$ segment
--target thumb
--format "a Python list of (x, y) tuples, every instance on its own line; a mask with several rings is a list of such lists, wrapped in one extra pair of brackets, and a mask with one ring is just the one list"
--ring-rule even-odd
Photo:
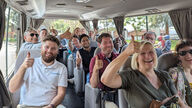
[(134, 41), (134, 37), (135, 36), (131, 35), (132, 41)]
[(95, 57), (97, 62), (99, 59), (97, 55), (95, 55), (97, 56)]
[(27, 52), (27, 58), (30, 58), (31, 55), (30, 52)]
[(69, 32), (70, 28), (70, 27), (66, 30)]
[(78, 58), (80, 58), (80, 54), (78, 52), (77, 57)]

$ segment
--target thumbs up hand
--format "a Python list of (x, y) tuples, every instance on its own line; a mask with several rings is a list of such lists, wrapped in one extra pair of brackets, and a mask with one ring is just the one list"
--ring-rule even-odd
[(134, 36), (132, 34), (131, 38), (132, 36), (132, 39), (128, 46), (125, 50), (128, 54), (138, 53), (140, 49), (141, 43), (140, 42), (136, 42), (134, 39)]
[(30, 57), (30, 55), (31, 57), (30, 52), (28, 52), (26, 57), (22, 65), (22, 67), (24, 67), (26, 69), (33, 66), (34, 60), (35, 59)]
[(71, 39), (72, 37), (72, 33), (70, 32), (70, 28), (67, 28), (69, 29), (59, 36), (63, 39), (63, 38), (67, 39)]
[(81, 63), (82, 60), (79, 52), (77, 52), (76, 59), (76, 66), (79, 67), (80, 67)]
[(98, 56), (96, 56), (94, 68), (95, 70), (99, 70), (99, 69), (103, 68), (103, 61), (101, 60), (99, 60)]

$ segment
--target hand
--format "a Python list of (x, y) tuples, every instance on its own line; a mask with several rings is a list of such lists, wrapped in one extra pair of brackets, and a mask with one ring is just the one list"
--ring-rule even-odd
[(76, 62), (76, 66), (79, 67), (80, 67), (81, 62), (82, 60), (81, 61), (81, 57), (78, 51), (77, 53)]
[(103, 61), (101, 60), (99, 60), (98, 56), (96, 56), (95, 65), (94, 64), (94, 69), (98, 70), (102, 68), (103, 68)]
[(132, 36), (132, 39), (128, 46), (125, 50), (126, 53), (127, 51), (127, 54), (131, 54), (132, 55), (134, 53), (138, 53), (140, 49), (141, 43), (139, 42), (134, 41), (134, 37), (132, 34), (131, 38)]
[(69, 27), (68, 30), (64, 32), (64, 33), (59, 36), (62, 38), (63, 40), (63, 38), (71, 40), (70, 39), (72, 38), (72, 34), (69, 30), (71, 29)]
[(34, 58), (30, 58), (30, 51), (29, 53), (28, 51), (27, 56), (24, 61), (22, 65), (22, 67), (24, 67), (26, 69), (33, 66), (34, 60)]

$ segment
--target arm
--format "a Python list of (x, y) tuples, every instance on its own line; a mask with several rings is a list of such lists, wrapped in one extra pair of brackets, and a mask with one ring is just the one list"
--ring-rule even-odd
[(55, 107), (59, 105), (61, 103), (62, 103), (63, 100), (66, 92), (66, 88), (61, 86), (58, 86), (58, 89), (57, 94), (53, 99), (49, 105), (44, 107), (45, 108), (52, 108), (51, 104), (52, 105), (56, 106)]
[(81, 68), (82, 66), (82, 61), (81, 56), (79, 52), (80, 51), (77, 51), (76, 56), (76, 66), (77, 68)]
[(32, 58), (30, 58), (30, 54), (29, 51), (25, 60), (18, 70), (16, 74), (12, 77), (9, 83), (9, 88), (10, 92), (14, 93), (16, 90), (20, 88), (24, 81), (23, 79), (27, 68), (29, 67), (33, 67), (32, 66), (34, 62), (34, 59)]
[(70, 30), (70, 27), (67, 31), (60, 35), (60, 38), (63, 39), (63, 38), (67, 39), (71, 39), (72, 37), (72, 33), (68, 30)]
[(99, 71), (102, 67), (103, 69), (103, 61), (98, 59), (98, 56), (97, 56), (91, 60), (90, 67), (90, 83), (93, 88), (96, 88), (99, 82)]
[(132, 38), (132, 40), (126, 49), (115, 59), (109, 64), (102, 75), (101, 80), (101, 82), (108, 86), (109, 87), (113, 88), (117, 88), (121, 87), (122, 83), (122, 81), (120, 75), (117, 73), (122, 65), (125, 63), (129, 56), (133, 54), (134, 52), (138, 52), (139, 50), (140, 44), (139, 42), (135, 42), (134, 39), (133, 35)]

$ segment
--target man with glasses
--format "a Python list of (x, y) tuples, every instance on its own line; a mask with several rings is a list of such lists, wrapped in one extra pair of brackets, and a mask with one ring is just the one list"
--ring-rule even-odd
[(25, 31), (24, 35), (24, 39), (25, 41), (22, 45), (20, 49), (21, 52), (21, 50), (32, 49), (33, 45), (33, 44), (37, 44), (38, 43), (38, 39), (39, 35), (36, 30), (32, 28), (29, 28)]
[[(151, 42), (153, 44), (155, 44), (156, 36), (155, 32), (148, 31), (150, 32), (146, 32), (142, 37), (142, 40), (147, 40)], [(155, 48), (157, 56), (158, 58), (162, 53), (162, 52), (160, 48)]]

